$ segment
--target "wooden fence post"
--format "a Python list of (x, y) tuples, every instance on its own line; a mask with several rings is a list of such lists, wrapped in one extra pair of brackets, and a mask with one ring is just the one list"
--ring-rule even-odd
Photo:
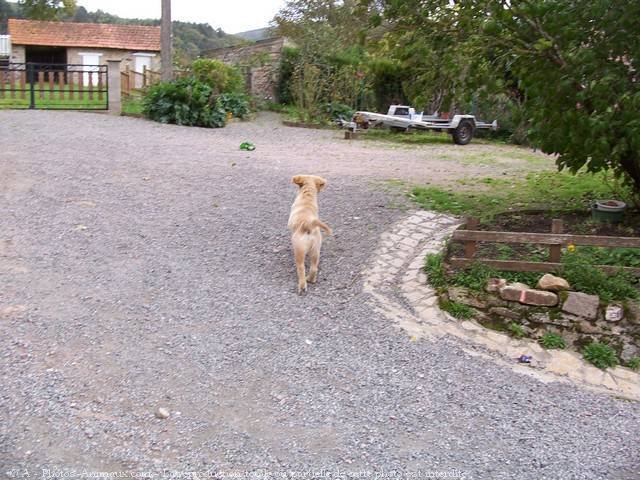
[[(469, 259), (473, 258), (475, 255), (477, 247), (475, 246), (477, 245), (475, 241), (465, 241), (464, 244), (465, 257)], [(476, 230), (478, 226), (478, 220), (472, 217), (468, 217), (466, 223), (465, 230)]]
[[(550, 249), (550, 254), (549, 261), (555, 263), (560, 263), (561, 257), (561, 245), (551, 245), (549, 251)], [(560, 219), (553, 219), (552, 224), (551, 233), (556, 234), (561, 234), (563, 231), (563, 221)]]

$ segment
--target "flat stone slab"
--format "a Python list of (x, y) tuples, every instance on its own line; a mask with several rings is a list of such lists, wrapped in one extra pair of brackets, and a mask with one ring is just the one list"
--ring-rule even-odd
[(524, 289), (519, 286), (508, 285), (500, 290), (500, 295), (503, 300), (515, 301), (527, 305), (552, 307), (558, 304), (558, 297), (555, 293), (541, 290), (528, 289)]
[(597, 316), (599, 305), (599, 297), (596, 295), (591, 295), (579, 292), (568, 292), (566, 299), (562, 306), (562, 310), (567, 313), (590, 320), (595, 320)]

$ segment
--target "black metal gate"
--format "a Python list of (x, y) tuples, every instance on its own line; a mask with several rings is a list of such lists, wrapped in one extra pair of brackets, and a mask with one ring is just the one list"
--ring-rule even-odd
[(108, 67), (104, 65), (50, 64), (26, 62), (28, 63), (11, 63), (7, 65), (0, 65), (0, 109), (63, 109), (104, 110), (108, 109)]

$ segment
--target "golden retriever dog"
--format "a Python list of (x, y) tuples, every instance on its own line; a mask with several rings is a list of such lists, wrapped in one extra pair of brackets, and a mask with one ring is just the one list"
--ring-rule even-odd
[[(307, 282), (315, 283), (317, 279), (318, 269), (322, 239), (321, 229), (331, 235), (332, 229), (318, 218), (318, 211), (317, 194), (326, 184), (326, 180), (318, 176), (312, 175), (297, 175), (292, 178), (292, 182), (300, 187), (298, 194), (292, 206), (288, 223), (288, 227), (292, 232), (292, 244), (298, 279), (298, 294), (306, 292)], [(305, 259), (308, 252), (310, 259), (310, 266), (309, 275), (305, 276)]]

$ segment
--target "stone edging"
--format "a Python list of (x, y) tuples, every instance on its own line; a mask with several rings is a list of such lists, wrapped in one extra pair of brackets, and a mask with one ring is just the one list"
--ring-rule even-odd
[[(375, 308), (413, 337), (436, 339), (448, 334), (464, 342), (463, 349), (470, 354), (488, 357), (521, 373), (526, 374), (544, 382), (570, 382), (583, 387), (635, 400), (640, 400), (640, 374), (623, 367), (610, 368), (604, 371), (584, 361), (578, 353), (564, 350), (545, 350), (538, 344), (529, 340), (517, 340), (505, 334), (490, 330), (473, 321), (460, 321), (439, 309), (435, 290), (426, 283), (427, 278), (422, 269), (424, 258), (428, 253), (439, 253), (447, 239), (461, 223), (457, 217), (425, 211), (418, 211), (413, 213), (382, 235), (371, 264), (363, 273), (365, 292), (369, 293)], [(522, 354), (531, 355), (533, 359), (531, 364), (520, 364), (515, 361)]]

